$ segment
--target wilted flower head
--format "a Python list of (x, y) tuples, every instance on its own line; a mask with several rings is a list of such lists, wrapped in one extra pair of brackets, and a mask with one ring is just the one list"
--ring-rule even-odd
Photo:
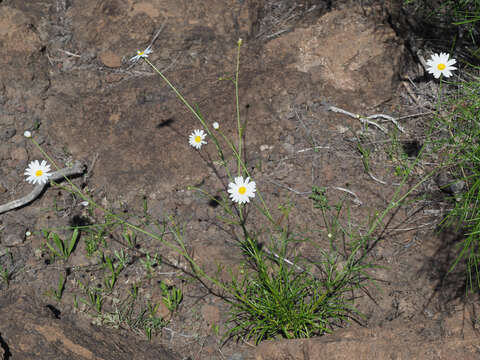
[(138, 59), (143, 58), (149, 57), (148, 56), (149, 54), (153, 52), (150, 46), (148, 46), (145, 50), (141, 51), (137, 50), (137, 55), (136, 55), (129, 60), (133, 62), (140, 60)]

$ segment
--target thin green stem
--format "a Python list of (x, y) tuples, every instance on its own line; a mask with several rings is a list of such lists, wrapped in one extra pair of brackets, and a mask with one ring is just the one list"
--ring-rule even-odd
[(158, 73), (161, 77), (175, 93), (177, 96), (197, 119), (199, 120), (204, 127), (208, 133), (210, 136), (211, 134), (209, 128), (201, 116), (199, 115), (182, 95), (170, 81), (165, 77), (161, 71), (156, 68), (154, 64), (150, 62), (147, 58), (143, 58), (152, 68), (154, 71)]
[(240, 55), (240, 51), (242, 43), (242, 39), (239, 39), (237, 43), (238, 44), (237, 51), (236, 73), (235, 76), (235, 88), (236, 110), (237, 123), (238, 133), (238, 154), (239, 152), (238, 160), (238, 164), (237, 168), (238, 176), (241, 176), (241, 163), (240, 165), (241, 159), (242, 150), (243, 128), (241, 122), (240, 116), (239, 103), (239, 77)]
[[(240, 119), (238, 86), (240, 55), (240, 50), (242, 42), (240, 39), (238, 43), (236, 79), (235, 78), (236, 95), (237, 123), (239, 138), (239, 146), (238, 151), (233, 144), (223, 133), (219, 132), (228, 145), (232, 150), (237, 160), (239, 176), (243, 168), (243, 170), (249, 178), (251, 176), (245, 164), (242, 160), (241, 155), (243, 130)], [(152, 63), (147, 58), (143, 58), (152, 69), (160, 75), (160, 76), (174, 92), (188, 109), (201, 123), (210, 136), (215, 139), (215, 143), (220, 154), (222, 161), (224, 158), (215, 135), (211, 132), (203, 118), (200, 115), (188, 102), (162, 72)], [(264, 212), (271, 223), (275, 223), (266, 204), (260, 192), (257, 190), (258, 195), (264, 209)], [(240, 211), (241, 220), (243, 221), (243, 213)]]

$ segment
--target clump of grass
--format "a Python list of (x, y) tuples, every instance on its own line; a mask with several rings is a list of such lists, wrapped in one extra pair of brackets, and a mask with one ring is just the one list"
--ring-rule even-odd
[(285, 262), (288, 239), (284, 238), (282, 251), (278, 253), (280, 260), (264, 252), (251, 240), (247, 256), (254, 262), (253, 269), (243, 270), (241, 276), (232, 276), (232, 281), (228, 284), (230, 292), (236, 296), (230, 303), (230, 323), (234, 324), (228, 332), (226, 336), (243, 337), (254, 340), (256, 344), (265, 339), (270, 339), (279, 336), (289, 339), (298, 338), (306, 338), (332, 332), (335, 325), (339, 326), (354, 315), (359, 315), (353, 304), (352, 292), (362, 286), (364, 281), (369, 280), (368, 276), (361, 278), (361, 274), (365, 274), (371, 264), (362, 264), (356, 256), (360, 248), (356, 248), (355, 254), (345, 262), (340, 261), (344, 258), (334, 252), (324, 251), (319, 261), (315, 264), (322, 274), (316, 277), (307, 269), (300, 269)]
[[(157, 314), (159, 304), (148, 302), (144, 303), (140, 300), (138, 284), (131, 285), (131, 287), (127, 297), (123, 299), (115, 298), (112, 300), (114, 308), (110, 311), (102, 311), (101, 306), (95, 317), (95, 323), (99, 325), (104, 325), (116, 328), (128, 328), (138, 333), (143, 333), (149, 340), (163, 328), (168, 325), (169, 320), (165, 319)], [(92, 298), (88, 304), (90, 307), (93, 299), (93, 307), (98, 311), (97, 298)]]
[(446, 158), (447, 165), (444, 171), (448, 171), (451, 181), (444, 186), (452, 193), (451, 199), (454, 207), (448, 214), (444, 221), (444, 225), (453, 226), (464, 233), (464, 238), (461, 244), (460, 251), (451, 269), (464, 259), (467, 264), (467, 280), (469, 288), (478, 287), (480, 290), (480, 121), (480, 80), (465, 81), (457, 85), (457, 92), (447, 97), (440, 106), (444, 109), (444, 117), (437, 116), (434, 120), (436, 125), (441, 131), (442, 136), (433, 142), (434, 150), (442, 152)]
[[(424, 24), (432, 24), (431, 28), (440, 29), (444, 34), (451, 30), (452, 47), (460, 55), (465, 66), (461, 71), (455, 82), (441, 82), (436, 111), (430, 125), (433, 132), (427, 136), (425, 156), (432, 159), (431, 164), (437, 164), (434, 171), (443, 175), (447, 182), (442, 179), (439, 184), (445, 192), (450, 193), (450, 202), (453, 207), (444, 217), (441, 228), (450, 227), (464, 235), (459, 245), (459, 252), (450, 268), (450, 272), (463, 260), (466, 264), (467, 290), (480, 290), (480, 121), (480, 79), (478, 75), (478, 63), (480, 59), (480, 48), (478, 40), (480, 36), (480, 0), (441, 1), (419, 0), (404, 0), (404, 6), (413, 11)], [(434, 39), (440, 43), (439, 47), (445, 49), (442, 39)]]
[[(79, 228), (74, 228), (72, 235), (69, 241), (61, 239), (57, 233), (53, 232), (44, 232), (44, 236), (46, 240), (45, 244), (50, 251), (53, 257), (57, 257), (65, 261), (67, 261), (74, 250), (76, 245), (79, 238)], [(53, 243), (49, 242), (53, 239)]]
[(46, 295), (53, 298), (58, 302), (60, 302), (62, 298), (63, 294), (65, 290), (66, 277), (61, 274), (58, 281), (57, 289), (53, 289), (48, 290), (45, 294)]
[(342, 226), (341, 219), (344, 215), (344, 200), (334, 204), (330, 203), (326, 195), (326, 189), (314, 186), (310, 197), (315, 208), (320, 210), (326, 229), (324, 238), (328, 239), (329, 247), (325, 250), (316, 242), (309, 241), (320, 250), (318, 260), (300, 265), (299, 258), (292, 262), (288, 258), (288, 244), (308, 241), (307, 237), (293, 238), (288, 231), (281, 231), (278, 236), (271, 239), (273, 251), (260, 247), (254, 238), (248, 238), (246, 243), (242, 244), (246, 260), (251, 265), (242, 267), (239, 275), (232, 275), (228, 291), (236, 296), (231, 302), (230, 321), (233, 325), (225, 336), (254, 339), (255, 343), (280, 336), (288, 339), (318, 336), (332, 332), (335, 326), (340, 326), (352, 318), (363, 316), (355, 307), (354, 298), (356, 291), (363, 288), (372, 280), (368, 273), (376, 265), (368, 261), (367, 257), (373, 243), (372, 234), (377, 225), (372, 223), (368, 232), (363, 235), (351, 227)]
[(98, 314), (101, 314), (104, 301), (104, 297), (101, 288), (91, 287), (84, 285), (81, 281), (77, 281), (77, 285), (82, 289), (87, 297), (85, 298), (80, 298), (80, 301), (92, 309)]
[(12, 279), (12, 274), (8, 268), (1, 265), (0, 266), (0, 278), (7, 286), (8, 287), (10, 283), (11, 277)]
[(480, 18), (480, 0), (445, 0), (441, 1), (421, 0), (404, 0), (404, 4), (411, 13), (417, 14), (418, 18), (425, 22), (425, 26), (438, 29), (442, 31), (449, 29), (455, 45), (460, 44), (459, 51), (465, 51), (466, 55), (477, 60), (480, 58), (480, 29), (478, 25)]

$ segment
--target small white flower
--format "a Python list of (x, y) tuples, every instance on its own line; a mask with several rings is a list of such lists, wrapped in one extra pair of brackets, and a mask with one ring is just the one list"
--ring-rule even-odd
[(193, 147), (197, 149), (200, 149), (202, 145), (207, 144), (206, 140), (205, 142), (204, 140), (207, 134), (202, 130), (197, 130), (194, 130), (192, 134), (189, 137), (189, 144)]
[(85, 206), (83, 207), (87, 207), (89, 204), (89, 202), (87, 201), (83, 201), (79, 203), (81, 204), (79, 205)]
[(26, 131), (25, 130), (24, 135), (26, 138), (31, 138), (32, 136), (31, 132), (30, 131)]
[(218, 122), (214, 122), (212, 125), (215, 130), (218, 130), (219, 128), (219, 123)]
[(29, 163), (28, 167), (24, 173), (24, 175), (28, 175), (26, 181), (33, 184), (37, 183), (42, 184), (46, 183), (51, 175), (50, 171), (50, 167), (44, 159), (40, 164), (38, 160), (36, 160)]
[(427, 72), (433, 74), (434, 77), (438, 79), (442, 74), (444, 77), (448, 77), (452, 76), (452, 71), (458, 69), (452, 65), (456, 64), (456, 59), (449, 59), (449, 54), (443, 53), (438, 54), (433, 54), (431, 58), (426, 62), (427, 66)]
[(135, 62), (139, 60), (140, 58), (144, 58), (149, 57), (147, 56), (153, 52), (153, 51), (149, 45), (145, 50), (141, 51), (137, 50), (137, 55), (136, 55), (130, 59), (130, 61)]
[(29, 231), (26, 231), (25, 236), (27, 237), (29, 237), (33, 234)]
[(255, 196), (256, 186), (255, 182), (250, 180), (249, 176), (244, 180), (241, 176), (235, 178), (233, 183), (229, 183), (228, 189), (228, 193), (230, 193), (230, 198), (235, 202), (242, 204), (250, 201), (250, 198), (253, 198)]

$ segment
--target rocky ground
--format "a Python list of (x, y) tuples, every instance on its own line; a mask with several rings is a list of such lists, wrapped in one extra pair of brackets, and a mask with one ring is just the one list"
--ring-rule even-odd
[[(192, 104), (197, 104), (208, 124), (217, 121), (228, 136), (236, 136), (234, 89), (232, 82), (218, 79), (234, 74), (237, 39), (242, 38), (239, 91), (241, 117), (246, 119), (245, 156), (263, 197), (281, 223), (280, 204), (295, 204), (288, 220), (290, 227), (318, 229), (315, 240), (319, 246), (328, 244), (324, 225), (308, 197), (313, 185), (324, 186), (332, 200), (345, 198), (351, 211), (349, 222), (363, 227), (372, 213), (386, 207), (398, 185), (394, 162), (384, 151), (375, 151), (368, 175), (356, 144), (362, 125), (358, 119), (327, 110), (329, 105), (364, 115), (383, 113), (398, 117), (424, 113), (428, 96), (413, 101), (405, 78), (413, 79), (423, 95), (436, 86), (418, 63), (415, 39), (405, 35), (405, 14), (386, 2), (229, 0), (165, 0), (46, 1), (0, 0), (0, 205), (30, 193), (32, 186), (23, 181), (23, 172), (30, 161), (44, 157), (22, 133), (27, 129), (61, 168), (78, 159), (87, 165), (87, 172), (73, 181), (103, 205), (138, 221), (171, 217), (184, 226), (185, 241), (196, 261), (212, 274), (220, 263), (233, 268), (241, 261), (232, 233), (218, 219), (220, 210), (188, 186), (199, 186), (220, 197), (226, 190), (226, 176), (211, 166), (217, 152), (211, 142), (199, 152), (188, 146), (188, 135), (201, 125), (145, 62), (129, 63), (136, 50), (146, 48), (159, 31), (149, 59), (171, 80)], [(45, 245), (43, 229), (53, 229), (63, 237), (71, 236), (67, 227), (105, 221), (105, 213), (82, 206), (81, 199), (51, 185), (38, 199), (23, 208), (0, 214), (0, 265), (12, 275), (0, 285), (0, 354), (6, 359), (329, 359), (373, 358), (424, 359), (479, 358), (477, 302), (465, 298), (464, 270), (461, 266), (446, 276), (455, 255), (455, 234), (434, 232), (447, 203), (434, 180), (418, 189), (436, 201), (409, 204), (392, 214), (371, 257), (380, 267), (371, 272), (377, 283), (359, 296), (356, 303), (365, 316), (330, 335), (315, 339), (266, 341), (256, 347), (247, 341), (220, 341), (227, 327), (228, 305), (188, 275), (188, 265), (177, 255), (154, 240), (139, 235), (136, 248), (128, 249), (117, 228), (103, 241), (104, 252), (127, 251), (131, 261), (104, 302), (104, 309), (112, 313), (135, 283), (144, 304), (161, 304), (157, 313), (171, 322), (148, 342), (141, 330), (98, 314), (76, 299), (84, 296), (78, 283), (101, 287), (106, 270), (98, 256), (88, 256), (85, 233), (67, 262), (53, 261)], [(368, 145), (377, 150), (397, 132), (403, 148), (420, 141), (428, 119), (425, 114), (401, 119), (402, 134), (392, 122), (381, 122), (388, 135), (376, 128), (368, 128)], [(162, 304), (159, 282), (182, 289), (185, 298), (172, 316)], [(162, 260), (149, 273), (142, 264), (146, 255), (158, 253)], [(67, 280), (60, 300), (52, 294), (62, 276)], [(307, 256), (312, 248), (301, 244), (296, 251)], [(251, 222), (262, 228), (260, 217)]]

